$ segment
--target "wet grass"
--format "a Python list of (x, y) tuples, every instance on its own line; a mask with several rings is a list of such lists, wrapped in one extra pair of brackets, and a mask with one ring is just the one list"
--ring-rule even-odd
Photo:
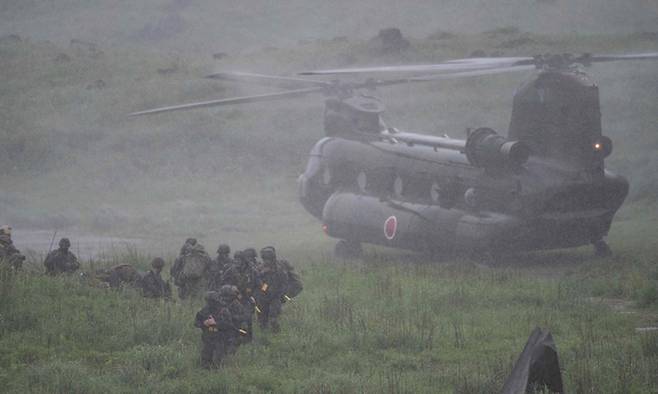
[[(612, 239), (619, 256), (598, 261), (575, 249), (573, 261), (563, 261), (568, 251), (529, 255), (523, 264), (515, 261), (493, 268), (462, 259), (433, 264), (413, 256), (370, 248), (362, 260), (338, 261), (310, 252), (310, 248), (289, 249), (285, 257), (295, 264), (304, 281), (305, 292), (284, 307), (283, 330), (277, 337), (257, 330), (255, 343), (245, 346), (218, 371), (206, 372), (197, 365), (199, 334), (191, 323), (202, 302), (165, 302), (143, 299), (134, 290), (113, 291), (91, 287), (75, 277), (53, 278), (40, 275), (32, 262), (23, 273), (11, 275), (3, 271), (0, 310), (0, 383), (10, 392), (123, 392), (430, 392), (487, 393), (499, 390), (534, 326), (549, 328), (557, 343), (566, 386), (570, 392), (585, 393), (616, 392), (650, 393), (655, 387), (658, 368), (657, 332), (636, 332), (635, 328), (658, 306), (654, 303), (642, 307), (639, 293), (610, 291), (635, 305), (632, 313), (620, 313), (589, 299), (600, 292), (598, 282), (615, 278), (623, 289), (636, 287), (635, 276), (615, 272), (622, 264), (627, 272), (641, 274), (655, 263), (643, 260), (652, 247), (624, 247), (622, 233)], [(117, 255), (115, 261), (131, 262), (144, 268), (150, 256), (133, 250)], [(556, 272), (547, 276), (542, 273), (552, 255)]]

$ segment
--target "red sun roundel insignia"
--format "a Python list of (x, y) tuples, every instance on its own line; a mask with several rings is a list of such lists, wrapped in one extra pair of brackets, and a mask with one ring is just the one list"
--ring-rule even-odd
[(386, 219), (384, 226), (384, 230), (385, 236), (388, 240), (392, 240), (395, 237), (397, 228), (397, 219), (395, 216), (391, 216)]

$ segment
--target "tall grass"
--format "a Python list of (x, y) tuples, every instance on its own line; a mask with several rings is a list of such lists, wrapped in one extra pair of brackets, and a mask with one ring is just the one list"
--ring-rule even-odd
[[(370, 250), (364, 260), (348, 264), (309, 256), (306, 250), (291, 250), (288, 256), (302, 276), (306, 288), (302, 294), (284, 306), (283, 329), (278, 336), (256, 330), (256, 341), (243, 347), (217, 371), (204, 371), (197, 366), (199, 334), (191, 322), (202, 301), (172, 302), (145, 299), (132, 289), (116, 291), (91, 287), (74, 276), (53, 278), (32, 272), (1, 276), (3, 296), (0, 306), (0, 348), (1, 384), (11, 392), (350, 392), (434, 392), (487, 393), (499, 390), (534, 326), (550, 328), (556, 340), (567, 389), (571, 392), (650, 392), (656, 386), (656, 333), (635, 331), (642, 314), (622, 314), (589, 300), (592, 295), (585, 272), (602, 262), (585, 261), (581, 272), (556, 278), (538, 278), (535, 263), (490, 268), (474, 265), (467, 261), (433, 264), (401, 258), (382, 258)], [(144, 266), (146, 257), (134, 250), (115, 259)]]

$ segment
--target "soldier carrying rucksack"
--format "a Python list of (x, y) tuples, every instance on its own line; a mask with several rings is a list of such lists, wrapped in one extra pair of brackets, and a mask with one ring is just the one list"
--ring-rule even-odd
[(15, 269), (20, 269), (25, 258), (20, 252), (14, 245), (11, 236), (11, 226), (4, 226), (0, 227), (0, 263), (6, 263)]
[(201, 295), (201, 292), (207, 288), (207, 277), (206, 279), (207, 270), (211, 260), (204, 248), (195, 238), (188, 238), (181, 249), (179, 257), (176, 260), (170, 271), (171, 276), (174, 278), (174, 283), (178, 288), (179, 298), (184, 299)]

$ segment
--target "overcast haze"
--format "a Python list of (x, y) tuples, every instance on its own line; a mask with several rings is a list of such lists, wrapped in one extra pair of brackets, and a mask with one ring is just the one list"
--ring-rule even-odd
[[(528, 0), (360, 1), (217, 1), (205, 0), (133, 1), (29, 0), (0, 2), (0, 71), (4, 80), (0, 97), (1, 164), (7, 169), (0, 177), (0, 218), (20, 229), (34, 229), (48, 235), (55, 227), (110, 234), (120, 237), (166, 234), (244, 242), (260, 233), (269, 240), (298, 242), (291, 232), (310, 234), (326, 243), (316, 220), (306, 213), (297, 200), (295, 180), (304, 168), (308, 151), (322, 135), (322, 97), (216, 109), (206, 109), (127, 120), (127, 113), (153, 107), (261, 92), (275, 88), (203, 80), (199, 77), (220, 69), (292, 74), (303, 69), (375, 64), (428, 63), (480, 53), (517, 56), (549, 52), (587, 51), (613, 53), (658, 51), (658, 6), (655, 0)], [(389, 124), (405, 130), (462, 137), (465, 127), (490, 126), (504, 134), (509, 123), (512, 94), (529, 73), (379, 89), (388, 110), (385, 117)], [(632, 180), (631, 201), (644, 200), (658, 189), (655, 162), (658, 84), (656, 63), (598, 65), (590, 70), (601, 86), (604, 132), (614, 140), (615, 150), (608, 163)], [(374, 51), (370, 40), (384, 27), (398, 27), (413, 45), (400, 53), (387, 54)], [(276, 231), (284, 225), (289, 233)]]
[(35, 0), (14, 1), (4, 0), (0, 6), (0, 34), (12, 33), (64, 43), (72, 39), (91, 40), (104, 46), (151, 45), (158, 50), (195, 51), (233, 51), (266, 46), (288, 46), (300, 40), (325, 39), (340, 36), (366, 38), (376, 34), (378, 29), (387, 26), (397, 26), (410, 36), (422, 38), (438, 30), (466, 33), (475, 33), (506, 26), (514, 26), (524, 31), (553, 34), (611, 34), (656, 31), (658, 27), (658, 3), (654, 0), (486, 0), (360, 1), (343, 0), (321, 1), (296, 0), (286, 1), (250, 0), (245, 1), (183, 0), (102, 1), (72, 0), (51, 1)]

